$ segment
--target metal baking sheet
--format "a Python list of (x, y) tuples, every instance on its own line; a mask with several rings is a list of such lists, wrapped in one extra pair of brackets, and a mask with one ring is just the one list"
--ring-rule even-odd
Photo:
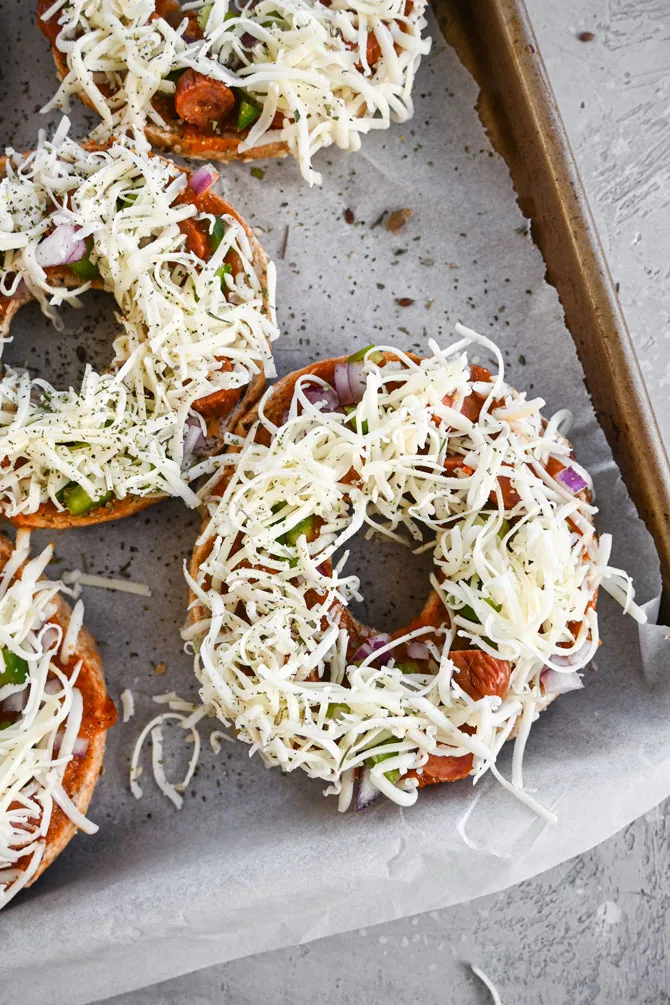
[(436, 12), (442, 31), (481, 86), (478, 112), (495, 149), (507, 160), (521, 209), (532, 223), (532, 235), (546, 262), (548, 281), (556, 288), (577, 350), (596, 413), (637, 509), (655, 539), (664, 584), (663, 613), (666, 620), (670, 614), (670, 464), (611, 275), (525, 5), (522, 0), (436, 0)]
[[(145, 768), (143, 801), (137, 803), (128, 791), (128, 760), (137, 733), (158, 709), (151, 696), (172, 689), (189, 698), (197, 690), (178, 636), (187, 598), (181, 569), (197, 534), (198, 518), (176, 501), (115, 524), (56, 535), (57, 571), (77, 567), (149, 583), (151, 599), (86, 589), (87, 623), (100, 642), (112, 696), (129, 686), (136, 695), (137, 716), (111, 731), (104, 772), (90, 810), (102, 831), (94, 838), (77, 837), (41, 881), (0, 915), (0, 1002), (88, 1002), (226, 959), (446, 905), (505, 887), (586, 849), (668, 795), (670, 689), (662, 672), (665, 629), (649, 629), (640, 641), (636, 627), (606, 597), (602, 606), (604, 648), (585, 690), (558, 701), (532, 732), (527, 758), (528, 783), (560, 812), (557, 828), (544, 828), (493, 784), (435, 787), (409, 813), (381, 805), (366, 814), (341, 816), (307, 777), (267, 772), (242, 744), (226, 744), (218, 756), (208, 749), (181, 813), (157, 792)], [(537, 247), (556, 189), (541, 188), (541, 165), (524, 186), (503, 141), (506, 103), (505, 89), (482, 78), (482, 98), (466, 66), (478, 72), (469, 51), (508, 70), (515, 38), (501, 29), (522, 12), (511, 0), (467, 5), (452, 2), (444, 25), (465, 65), (431, 23), (434, 47), (419, 73), (413, 122), (367, 138), (360, 155), (322, 152), (323, 190), (307, 190), (291, 160), (267, 164), (261, 180), (242, 164), (224, 170), (223, 191), (253, 224), (278, 267), (279, 315), (284, 334), (275, 347), (278, 373), (378, 340), (422, 351), (430, 336), (446, 342), (457, 319), (493, 336), (502, 345), (510, 381), (545, 397), (549, 411), (568, 405), (578, 417), (573, 437), (581, 461), (594, 471), (602, 508), (600, 526), (618, 532), (614, 560), (632, 571), (642, 600), (656, 595), (660, 584), (656, 552), (628, 497), (584, 388), (584, 373), (565, 323), (558, 291), (573, 331), (593, 340), (606, 302), (617, 308), (601, 268), (607, 302), (590, 272)], [(6, 0), (0, 7), (0, 37), (13, 39), (3, 61), (1, 141), (29, 149), (39, 126), (54, 125), (36, 114), (55, 86), (50, 54), (33, 21), (31, 0)], [(104, 367), (115, 326), (111, 297), (95, 295), (80, 312), (66, 311), (63, 335), (50, 329), (34, 306), (19, 313), (7, 357), (59, 382), (77, 381), (85, 358)], [(420, 609), (426, 570), (399, 550), (367, 541), (353, 557), (368, 603), (364, 616), (390, 628)], [(579, 230), (582, 241), (593, 238), (580, 200), (571, 218), (556, 214), (557, 244)], [(391, 235), (379, 220), (385, 211), (407, 207), (415, 211), (405, 230)], [(520, 209), (506, 162), (496, 153), (477, 114), (477, 101), (490, 135), (507, 154), (527, 220)], [(550, 152), (554, 171), (574, 171), (559, 135)], [(540, 65), (535, 52), (529, 66), (516, 59), (518, 95)], [(620, 399), (593, 391), (603, 415), (620, 408)], [(175, 744), (167, 771), (182, 768), (189, 753)], [(543, 127), (528, 122), (524, 145), (536, 144)], [(87, 119), (75, 106), (74, 126), (83, 136)], [(668, 492), (662, 469), (649, 491)], [(615, 327), (616, 345), (625, 346), (625, 328)], [(551, 105), (551, 94), (540, 80), (542, 102)], [(633, 367), (625, 372), (639, 391)]]

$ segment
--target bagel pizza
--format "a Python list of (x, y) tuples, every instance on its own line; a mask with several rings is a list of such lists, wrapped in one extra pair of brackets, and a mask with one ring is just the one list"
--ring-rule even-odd
[(91, 286), (111, 292), (118, 306), (120, 326), (109, 371), (100, 373), (87, 364), (80, 388), (60, 389), (9, 365), (0, 374), (0, 513), (15, 525), (59, 527), (96, 523), (128, 515), (167, 495), (180, 497), (191, 507), (199, 502), (189, 483), (210, 454), (217, 451), (245, 404), (257, 398), (264, 385), (264, 372), (272, 366), (270, 343), (279, 334), (273, 317), (274, 271), (246, 222), (211, 188), (218, 175), (207, 165), (192, 174), (161, 158), (140, 153), (124, 140), (103, 149), (85, 149), (68, 137), (66, 119), (50, 142), (42, 134), (36, 150), (25, 157), (11, 152), (2, 165), (0, 188), (0, 342), (11, 340), (11, 320), (24, 302), (35, 298), (58, 327), (57, 305), (76, 305)]
[(333, 143), (346, 150), (358, 150), (362, 134), (410, 119), (413, 111), (411, 91), (421, 57), (431, 45), (424, 36), (426, 0), (370, 0), (365, 5), (346, 0), (203, 0), (182, 5), (176, 0), (89, 0), (72, 5), (63, 0), (38, 0), (37, 22), (51, 44), (61, 85), (52, 103), (66, 108), (70, 95), (77, 94), (103, 118), (98, 136), (128, 128), (137, 136), (144, 132), (152, 145), (189, 157), (227, 160), (293, 155), (310, 184), (321, 180), (310, 164), (316, 151)]
[[(627, 574), (607, 567), (611, 537), (596, 535), (590, 478), (576, 461), (563, 429), (566, 411), (544, 421), (541, 398), (530, 399), (505, 384), (502, 355), (488, 340), (458, 325), (460, 340), (444, 351), (431, 342), (433, 355), (424, 359), (383, 345), (311, 365), (278, 381), (239, 423), (240, 445), (206, 487), (206, 515), (188, 575), (191, 594), (190, 617), (183, 636), (193, 647), (203, 700), (271, 765), (324, 780), (343, 808), (365, 806), (382, 793), (401, 806), (413, 804), (421, 787), (489, 772), (531, 806), (539, 806), (522, 788), (522, 755), (531, 724), (558, 693), (582, 687), (580, 675), (599, 645), (596, 597), (600, 585), (617, 597), (628, 611), (642, 621)], [(350, 601), (359, 597), (359, 579), (346, 571), (346, 543), (363, 528), (433, 555), (430, 590), (422, 612), (395, 633), (361, 623), (351, 614)], [(500, 773), (495, 759), (506, 739), (515, 736), (516, 747), (511, 781)], [(473, 342), (496, 356), (498, 373), (468, 362), (466, 348)]]
[(85, 815), (102, 767), (106, 730), (116, 719), (115, 707), (107, 695), (99, 652), (93, 638), (83, 626), (81, 601), (71, 610), (60, 594), (61, 585), (42, 576), (54, 549), (50, 546), (34, 559), (29, 556), (30, 531), (18, 530), (16, 547), (0, 534), (0, 909), (22, 889), (35, 881), (66, 846), (78, 828), (91, 835), (99, 829)]

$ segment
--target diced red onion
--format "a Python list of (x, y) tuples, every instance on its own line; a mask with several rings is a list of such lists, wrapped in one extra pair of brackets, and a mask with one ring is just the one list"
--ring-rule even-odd
[(583, 688), (584, 684), (576, 671), (563, 673), (546, 667), (542, 672), (540, 680), (546, 694), (560, 694)]
[(579, 662), (576, 654), (565, 655), (565, 656), (558, 654), (551, 657), (552, 663), (559, 667), (569, 669), (571, 668)]
[(355, 362), (349, 364), (349, 383), (352, 391), (354, 402), (358, 402), (362, 399), (367, 387), (367, 379), (363, 362)]
[(352, 658), (352, 662), (359, 662), (364, 660), (379, 649), (388, 645), (392, 640), (390, 635), (386, 634), (381, 634), (372, 636), (365, 640), (355, 652)]
[(334, 388), (329, 385), (325, 386), (319, 385), (312, 385), (305, 388), (304, 392), (305, 396), (310, 403), (316, 406), (321, 406), (321, 411), (326, 412), (333, 412), (338, 410), (340, 406), (340, 400)]
[(44, 687), (44, 691), (46, 694), (53, 695), (60, 693), (62, 690), (63, 686), (60, 681), (56, 678), (50, 678), (46, 683)]
[(337, 393), (341, 403), (345, 405), (360, 402), (366, 390), (366, 378), (362, 361), (352, 363), (336, 363), (334, 371), (334, 380)]
[(364, 765), (356, 782), (355, 801), (355, 808), (357, 812), (366, 809), (380, 798), (381, 794), (380, 790), (372, 783), (371, 779), (370, 768)]
[(56, 645), (59, 639), (59, 631), (54, 625), (47, 625), (42, 632), (40, 638), (41, 645), (46, 652), (55, 645)]
[(556, 480), (560, 481), (567, 489), (576, 494), (588, 487), (586, 482), (572, 467), (567, 467), (556, 474)]
[(59, 224), (54, 231), (41, 241), (36, 250), (35, 257), (38, 264), (43, 268), (71, 263), (82, 259), (86, 253), (86, 242), (77, 236), (79, 232), (75, 227), (69, 224)]
[(194, 36), (185, 33), (182, 37), (183, 41), (187, 44), (191, 44), (199, 40)]
[(430, 651), (426, 643), (418, 640), (412, 640), (406, 647), (408, 657), (415, 659), (430, 659)]
[(28, 688), (23, 688), (22, 690), (15, 692), (4, 699), (0, 704), (3, 710), (7, 712), (19, 712), (23, 710), (27, 703), (29, 691)]
[(187, 418), (185, 425), (184, 448), (184, 454), (187, 458), (195, 451), (204, 446), (206, 439), (202, 431), (200, 420), (195, 416), (191, 416)]
[(258, 43), (259, 39), (253, 34), (249, 32), (244, 32), (240, 38), (241, 45), (246, 48), (252, 47)]
[(551, 662), (556, 666), (568, 669), (575, 667), (579, 667), (584, 664), (585, 657), (591, 647), (591, 643), (587, 641), (576, 651), (567, 653), (563, 651), (559, 651), (551, 656)]
[(73, 744), (73, 748), (72, 752), (75, 757), (82, 758), (86, 755), (89, 745), (89, 740), (81, 737), (76, 737)]
[(191, 189), (196, 195), (200, 195), (206, 192), (217, 181), (220, 176), (210, 163), (199, 168), (192, 174), (189, 184)]
[(350, 365), (346, 363), (336, 363), (334, 370), (334, 378), (335, 388), (340, 402), (345, 405), (354, 403), (353, 391), (350, 382)]
[[(89, 740), (81, 737), (76, 737), (73, 744), (72, 755), (78, 758), (82, 758), (86, 755), (89, 745)], [(64, 730), (59, 730), (54, 740), (53, 751), (53, 755), (59, 755), (64, 735)]]

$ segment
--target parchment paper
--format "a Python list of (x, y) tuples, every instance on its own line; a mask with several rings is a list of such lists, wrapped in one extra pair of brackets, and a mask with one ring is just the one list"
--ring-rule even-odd
[[(96, 837), (77, 837), (40, 882), (0, 915), (0, 1002), (78, 1005), (228, 959), (440, 907), (505, 888), (596, 844), (670, 794), (670, 687), (666, 628), (638, 629), (607, 596), (600, 605), (603, 645), (583, 691), (564, 696), (535, 724), (526, 752), (526, 785), (560, 816), (549, 828), (488, 778), (474, 790), (467, 782), (425, 790), (411, 812), (383, 803), (362, 814), (341, 815), (306, 776), (268, 772), (243, 744), (225, 744), (218, 757), (206, 748), (198, 775), (180, 813), (156, 790), (146, 761), (143, 801), (137, 803), (128, 791), (127, 770), (132, 744), (145, 722), (159, 710), (150, 695), (173, 689), (186, 696), (196, 694), (191, 666), (178, 637), (187, 595), (180, 568), (195, 539), (199, 520), (175, 501), (119, 523), (62, 534), (56, 539), (58, 570), (86, 565), (90, 571), (148, 582), (154, 594), (149, 600), (87, 588), (87, 623), (101, 643), (111, 694), (129, 686), (136, 694), (137, 716), (110, 734), (105, 769), (90, 810), (102, 829)], [(257, 226), (279, 269), (278, 303), (284, 338), (275, 346), (279, 375), (317, 358), (347, 352), (377, 339), (421, 352), (430, 336), (446, 341), (458, 319), (496, 338), (503, 345), (510, 381), (546, 398), (548, 412), (567, 405), (575, 412), (574, 442), (580, 460), (594, 472), (601, 511), (598, 527), (615, 532), (614, 562), (634, 574), (641, 599), (652, 599), (659, 589), (657, 562), (650, 539), (632, 508), (592, 410), (555, 291), (545, 284), (543, 263), (517, 207), (506, 166), (491, 150), (475, 112), (476, 87), (432, 26), (435, 44), (416, 81), (416, 115), (410, 125), (368, 137), (359, 156), (326, 151), (319, 158), (323, 189), (309, 191), (291, 161), (269, 164), (261, 181), (244, 165), (226, 169), (222, 191)], [(34, 26), (32, 0), (4, 0), (0, 12), (3, 59), (1, 143), (28, 149), (44, 120), (35, 113), (56, 85), (46, 44)], [(67, 311), (63, 337), (46, 326), (34, 305), (20, 312), (6, 356), (60, 382), (79, 379), (84, 355), (103, 367), (114, 328), (111, 298), (95, 294), (82, 312)], [(368, 541), (355, 557), (368, 600), (361, 613), (380, 628), (392, 628), (419, 610), (427, 584), (426, 569), (398, 549)], [(415, 212), (406, 228), (395, 235), (374, 224), (383, 211), (407, 207)], [(169, 769), (183, 769), (188, 754), (182, 749)], [(74, 117), (83, 132), (84, 115), (76, 108)]]

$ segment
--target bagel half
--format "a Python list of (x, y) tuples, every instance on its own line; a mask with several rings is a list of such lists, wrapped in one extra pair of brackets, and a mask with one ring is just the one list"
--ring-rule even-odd
[[(286, 415), (293, 399), (296, 384), (300, 378), (313, 375), (333, 386), (336, 365), (348, 363), (349, 356), (319, 361), (302, 368), (278, 380), (267, 392), (262, 401), (252, 404), (239, 419), (234, 433), (246, 439), (261, 415), (279, 427), (286, 421)], [(504, 661), (499, 661), (480, 651), (464, 638), (455, 636), (450, 654), (454, 662), (458, 683), (476, 699), (486, 694), (505, 694), (496, 689), (495, 675)], [(460, 780), (472, 772), (473, 755), (451, 757), (431, 754), (420, 772), (412, 775), (417, 778), (419, 788), (439, 782)], [(449, 614), (436, 589), (431, 589), (420, 613), (406, 626), (392, 633), (392, 637), (397, 639), (418, 628), (428, 626), (439, 628), (449, 626)], [(193, 552), (190, 567), (191, 582), (197, 582), (200, 571), (216, 542), (210, 531), (210, 513), (206, 510), (199, 539)], [(353, 616), (349, 608), (343, 606), (340, 610), (340, 627), (345, 626), (350, 639), (355, 639), (354, 647), (379, 634), (377, 628), (364, 624)], [(187, 637), (198, 636), (197, 624), (211, 615), (191, 585)], [(534, 703), (534, 711), (540, 714), (558, 697), (558, 692), (543, 691)], [(223, 494), (234, 470), (229, 466), (221, 479), (211, 488), (211, 496), (215, 498)], [(470, 379), (487, 382), (493, 379), (488, 370), (477, 366), (477, 376)], [(256, 442), (268, 443), (266, 430), (261, 424), (256, 431)], [(518, 717), (507, 738), (516, 738), (521, 724)], [(481, 673), (490, 674), (491, 690), (486, 690)], [(393, 353), (384, 351), (384, 363), (398, 358)], [(467, 397), (461, 409), (465, 415), (472, 402)], [(405, 353), (415, 363), (421, 363), (421, 357), (411, 353)], [(590, 499), (590, 492), (586, 490), (579, 496), (587, 503)], [(506, 691), (509, 687), (511, 670), (504, 685)], [(205, 589), (209, 588), (209, 581), (198, 583)], [(591, 606), (595, 607), (597, 589)], [(238, 453), (242, 447), (232, 447)], [(571, 447), (569, 457), (574, 460)], [(470, 398), (476, 397), (474, 390)]]
[[(147, 495), (131, 495), (121, 498), (116, 498), (80, 516), (74, 516), (66, 509), (60, 510), (51, 501), (44, 503), (34, 513), (25, 513), (5, 517), (16, 527), (63, 529), (71, 527), (92, 525), (123, 518), (143, 510), (167, 497), (163, 494)], [(222, 449), (225, 435), (234, 427), (240, 417), (260, 396), (265, 386), (264, 373), (252, 374), (235, 403), (218, 411), (215, 407), (209, 408), (207, 415), (208, 439), (202, 457), (218, 453)], [(229, 215), (241, 224), (252, 251), (252, 263), (263, 291), (263, 315), (269, 319), (273, 316), (268, 293), (268, 259), (251, 227), (223, 197), (210, 190), (199, 197), (198, 206), (200, 211), (218, 216)], [(0, 338), (8, 338), (12, 320), (20, 308), (34, 299), (25, 282), (14, 297), (0, 296)], [(81, 285), (81, 280), (65, 265), (45, 269), (51, 284), (73, 289)], [(0, 157), (0, 180), (6, 175), (7, 157)], [(101, 278), (90, 283), (92, 288), (102, 290), (106, 288)], [(189, 169), (179, 168), (189, 180), (194, 173)], [(94, 150), (105, 149), (88, 142), (84, 148)], [(0, 380), (2, 376), (2, 363), (0, 358)]]
[[(83, 714), (77, 737), (89, 743), (83, 756), (72, 756), (65, 769), (62, 781), (63, 788), (80, 814), (85, 814), (102, 770), (106, 731), (116, 720), (116, 708), (107, 693), (100, 654), (94, 639), (85, 627), (81, 625), (71, 657), (66, 663), (61, 662), (61, 657), (52, 660), (67, 677), (81, 661), (81, 667), (75, 683), (83, 698)], [(25, 885), (30, 886), (48, 867), (66, 846), (75, 834), (77, 827), (66, 813), (55, 802), (46, 835), (43, 839), (43, 852), (38, 867)], [(54, 610), (45, 623), (59, 626), (65, 638), (73, 611), (59, 593), (50, 600)], [(12, 541), (0, 534), (0, 572), (4, 569), (14, 551)], [(17, 867), (20, 871), (29, 869), (30, 862), (28, 858), (18, 860)], [(21, 578), (25, 567), (24, 563), (13, 578)], [(2, 903), (3, 887), (0, 883), (0, 907)]]
[[(152, 147), (195, 160), (213, 160), (223, 163), (234, 161), (249, 162), (260, 159), (274, 159), (286, 157), (290, 151), (286, 143), (277, 141), (243, 151), (238, 150), (249, 130), (240, 131), (233, 128), (222, 128), (218, 133), (211, 129), (202, 129), (181, 120), (166, 107), (160, 110), (166, 124), (164, 128), (155, 123), (147, 122), (144, 132)], [(56, 42), (59, 29), (57, 17), (44, 22), (42, 15), (53, 5), (51, 0), (37, 0), (37, 25), (49, 41), (58, 79), (61, 83), (69, 73), (65, 54), (58, 49)], [(95, 107), (86, 93), (79, 93), (79, 98), (92, 111), (96, 112)]]
[[(310, 165), (315, 152), (334, 143), (346, 150), (358, 151), (363, 133), (410, 119), (414, 111), (410, 96), (420, 59), (430, 51), (430, 41), (426, 36), (425, 0), (408, 0), (396, 10), (330, 10), (330, 0), (297, 8), (293, 4), (253, 13), (253, 5), (239, 8), (237, 14), (249, 23), (234, 22), (222, 38), (219, 10), (205, 4), (183, 8), (179, 0), (154, 0), (154, 12), (123, 16), (121, 25), (107, 8), (91, 6), (64, 20), (67, 39), (60, 45), (60, 11), (43, 20), (52, 4), (47, 0), (37, 0), (37, 25), (49, 41), (60, 83), (66, 82), (66, 96), (73, 92), (104, 121), (96, 135), (108, 135), (114, 130), (142, 131), (151, 146), (194, 159), (244, 162), (295, 155), (304, 178), (312, 185), (322, 178)], [(143, 81), (139, 89), (132, 82), (124, 96), (123, 71), (131, 64)], [(82, 64), (67, 61), (73, 38), (83, 39)], [(154, 35), (151, 59), (144, 50), (147, 28), (157, 21), (162, 22)], [(96, 56), (91, 66), (85, 68), (88, 35), (96, 38)], [(122, 68), (115, 79), (96, 72), (103, 64)], [(145, 94), (139, 107), (132, 94), (140, 90)], [(393, 37), (399, 31), (407, 37), (401, 42)], [(267, 116), (257, 125), (264, 107), (268, 107)], [(62, 93), (54, 103), (64, 107)], [(276, 71), (286, 65), (286, 78)], [(160, 64), (160, 79), (153, 71)], [(237, 12), (226, 10), (226, 19)]]

